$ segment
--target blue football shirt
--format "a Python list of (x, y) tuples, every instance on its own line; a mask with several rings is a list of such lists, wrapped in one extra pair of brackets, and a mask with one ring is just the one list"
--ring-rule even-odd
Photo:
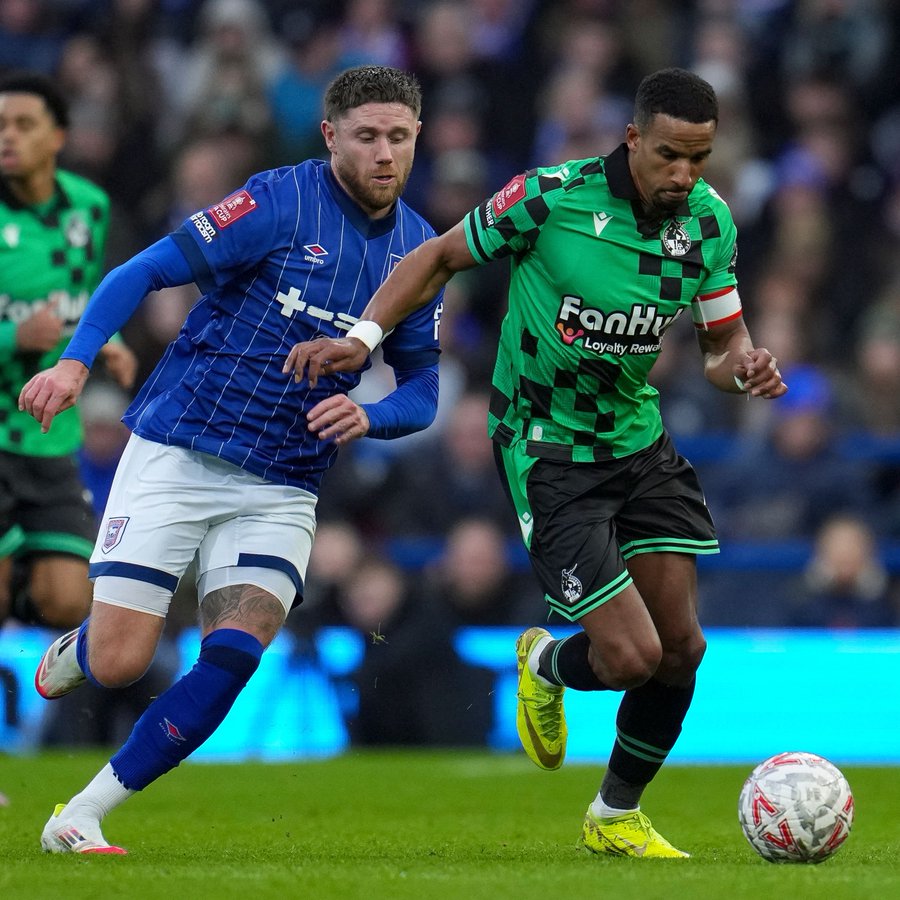
[[(254, 175), (244, 187), (221, 202), (188, 218), (172, 236), (187, 259), (202, 295), (122, 420), (137, 434), (151, 441), (182, 446), (221, 457), (270, 481), (295, 485), (317, 494), (322, 474), (332, 464), (337, 447), (307, 431), (305, 413), (325, 397), (355, 388), (364, 370), (320, 378), (316, 389), (281, 372), (287, 353), (295, 343), (319, 337), (341, 337), (359, 317), (372, 295), (403, 256), (435, 234), (432, 228), (401, 200), (387, 217), (371, 221), (339, 186), (327, 162), (314, 160)], [(398, 369), (417, 369), (436, 364), (441, 295), (399, 324), (382, 343), (385, 362)]]

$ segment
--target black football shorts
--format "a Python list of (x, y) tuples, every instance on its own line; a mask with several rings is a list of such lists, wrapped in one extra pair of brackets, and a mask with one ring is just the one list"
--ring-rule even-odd
[(532, 564), (551, 609), (573, 622), (610, 599), (631, 583), (626, 560), (640, 553), (663, 552), (706, 554), (719, 552), (715, 529), (693, 466), (677, 453), (668, 434), (664, 433), (651, 447), (627, 457), (590, 463), (573, 463), (523, 456), (518, 443), (509, 448), (497, 446), (498, 464), (506, 479)]
[(3, 546), (4, 554), (63, 553), (89, 558), (96, 538), (97, 524), (90, 501), (81, 479), (76, 458), (72, 456), (56, 457), (27, 456), (0, 451), (0, 542)]

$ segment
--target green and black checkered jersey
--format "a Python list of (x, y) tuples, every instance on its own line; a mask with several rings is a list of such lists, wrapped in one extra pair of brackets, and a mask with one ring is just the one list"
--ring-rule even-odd
[[(0, 450), (32, 456), (64, 456), (77, 450), (83, 437), (78, 412), (74, 407), (57, 415), (49, 432), (42, 436), (39, 423), (28, 414), (17, 411), (18, 396), (22, 387), (36, 372), (55, 364), (64, 350), (87, 303), (102, 277), (109, 218), (109, 198), (100, 188), (80, 176), (59, 169), (53, 199), (39, 206), (26, 206), (15, 198), (4, 179), (0, 177)], [(15, 328), (39, 307), (52, 301), (56, 303), (56, 313), (66, 320), (61, 341), (46, 353), (16, 351)]]
[(464, 224), (469, 249), (479, 264), (510, 256), (511, 266), (508, 308), (501, 330), (489, 415), (489, 432), (504, 447), (523, 440), (525, 455), (576, 462), (624, 457), (650, 446), (663, 432), (657, 389), (648, 384), (647, 376), (659, 353), (664, 332), (689, 307), (699, 328), (703, 326), (700, 296), (730, 294), (736, 306), (736, 230), (727, 204), (701, 179), (671, 219), (652, 221), (645, 219), (623, 145), (607, 157), (572, 161), (523, 173), (466, 217)]

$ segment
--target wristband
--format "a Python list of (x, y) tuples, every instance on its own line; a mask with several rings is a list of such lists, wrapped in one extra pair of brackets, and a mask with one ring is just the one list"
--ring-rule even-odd
[(359, 320), (347, 332), (346, 337), (354, 337), (361, 341), (368, 349), (371, 354), (380, 343), (384, 335), (382, 328), (376, 322), (369, 320)]

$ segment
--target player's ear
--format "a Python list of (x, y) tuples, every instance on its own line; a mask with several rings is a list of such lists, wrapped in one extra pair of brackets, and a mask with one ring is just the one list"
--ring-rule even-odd
[(66, 142), (67, 136), (67, 130), (61, 126), (57, 126), (54, 130), (54, 154), (59, 154), (62, 150)]
[(326, 148), (331, 152), (333, 152), (335, 148), (335, 127), (328, 119), (321, 121), (321, 130), (325, 140)]
[(628, 149), (632, 151), (636, 150), (640, 136), (640, 132), (636, 125), (629, 123), (626, 127), (626, 131), (625, 138)]

